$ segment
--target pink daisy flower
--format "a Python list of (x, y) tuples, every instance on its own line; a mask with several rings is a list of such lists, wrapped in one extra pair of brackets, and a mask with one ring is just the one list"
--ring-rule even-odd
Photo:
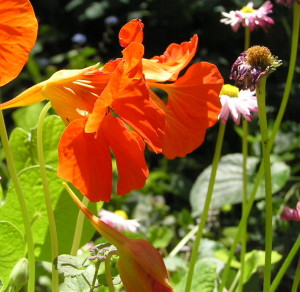
[(290, 221), (300, 221), (300, 202), (298, 202), (296, 208), (297, 209), (288, 208), (290, 207), (285, 206), (281, 215), (281, 219), (283, 220)]
[(260, 8), (256, 9), (253, 8), (253, 2), (250, 2), (240, 10), (232, 11), (228, 13), (224, 12), (221, 14), (225, 17), (220, 22), (230, 25), (235, 33), (239, 28), (240, 26), (249, 27), (251, 31), (260, 27), (266, 31), (274, 22), (273, 18), (266, 16), (271, 13), (272, 13), (272, 9), (273, 5), (270, 1), (266, 1)]
[(254, 91), (250, 91), (249, 89), (245, 90), (240, 90), (235, 86), (229, 84), (225, 84), (222, 89), (220, 93), (220, 98), (222, 106), (221, 111), (219, 115), (219, 120), (220, 118), (225, 125), (230, 115), (231, 115), (235, 123), (239, 125), (242, 115), (247, 121), (251, 122), (253, 117), (252, 112), (258, 113), (257, 99)]

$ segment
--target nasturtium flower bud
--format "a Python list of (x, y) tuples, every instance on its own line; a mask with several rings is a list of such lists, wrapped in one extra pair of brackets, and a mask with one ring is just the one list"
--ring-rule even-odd
[(10, 286), (13, 290), (14, 291), (19, 291), (28, 281), (29, 276), (28, 261), (26, 258), (21, 258), (16, 264), (13, 269), (10, 275)]

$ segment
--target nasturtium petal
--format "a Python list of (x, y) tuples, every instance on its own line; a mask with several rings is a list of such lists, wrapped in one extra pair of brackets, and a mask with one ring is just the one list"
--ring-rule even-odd
[(133, 19), (122, 27), (119, 33), (119, 41), (121, 46), (123, 47), (127, 47), (131, 42), (135, 42), (142, 43), (143, 39), (143, 33), (142, 28), (143, 30), (144, 25), (141, 20), (137, 19)]
[(181, 44), (177, 44), (173, 43), (169, 45), (163, 55), (154, 57), (150, 59), (143, 59), (143, 71), (147, 80), (159, 82), (170, 81), (175, 81), (177, 78), (180, 71), (184, 69), (192, 59), (196, 53), (198, 42), (198, 36), (194, 35), (188, 42), (182, 42)]
[(110, 150), (105, 140), (99, 135), (95, 136), (95, 133), (85, 133), (84, 129), (86, 120), (84, 119), (78, 119), (71, 122), (67, 127), (63, 133), (59, 145), (59, 161), (58, 176), (72, 183), (77, 188), (92, 202), (103, 201), (109, 201), (111, 196), (112, 188), (112, 170)]
[(36, 41), (38, 25), (34, 11), (29, 0), (0, 0), (0, 16), (1, 14), (0, 23), (0, 86), (3, 86), (18, 76), (24, 65), (28, 59), (28, 55)]
[(118, 181), (117, 194), (122, 195), (126, 194), (135, 189), (139, 189), (143, 187), (149, 174), (146, 162), (144, 156), (145, 145), (140, 136), (133, 131), (128, 129), (125, 124), (121, 119), (109, 115), (103, 122), (101, 126), (101, 130), (114, 154), (116, 158), (119, 179)]

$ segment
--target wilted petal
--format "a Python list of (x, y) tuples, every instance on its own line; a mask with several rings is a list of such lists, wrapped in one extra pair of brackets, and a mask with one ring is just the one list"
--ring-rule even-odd
[(169, 45), (163, 55), (154, 57), (151, 59), (143, 59), (143, 71), (147, 80), (159, 82), (169, 81), (173, 81), (177, 79), (178, 75), (182, 69), (184, 69), (194, 56), (196, 52), (198, 41), (198, 36), (194, 35), (189, 42), (183, 42), (179, 44), (172, 43), (174, 44)]
[(105, 139), (102, 138), (101, 135), (90, 134), (84, 132), (85, 119), (77, 119), (70, 123), (63, 133), (59, 145), (59, 161), (58, 176), (70, 182), (83, 193), (82, 194), (89, 198), (92, 202), (103, 201), (109, 201), (111, 196), (112, 188), (112, 174), (111, 157), (109, 147)]
[(3, 86), (18, 76), (24, 65), (28, 59), (28, 55), (36, 41), (38, 25), (32, 6), (28, 0), (0, 0), (0, 16), (1, 14), (0, 23), (0, 86)]

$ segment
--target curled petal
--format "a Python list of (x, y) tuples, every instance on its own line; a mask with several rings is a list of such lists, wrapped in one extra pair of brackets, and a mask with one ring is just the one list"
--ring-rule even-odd
[(196, 52), (198, 41), (198, 36), (194, 35), (189, 42), (183, 42), (179, 44), (172, 43), (174, 44), (169, 45), (163, 55), (154, 57), (151, 59), (143, 59), (143, 70), (146, 79), (158, 82), (171, 81), (176, 80), (181, 70), (185, 68), (194, 56)]
[(0, 16), (1, 14), (0, 23), (0, 86), (3, 86), (15, 78), (20, 72), (28, 59), (28, 55), (36, 41), (38, 25), (32, 6), (28, 0), (0, 0)]
[(143, 39), (143, 29), (144, 25), (140, 19), (133, 19), (122, 27), (119, 33), (119, 41), (121, 46), (123, 47), (127, 47), (131, 42), (135, 42), (142, 43)]
[(151, 86), (160, 88), (168, 93), (168, 101), (166, 107), (166, 131), (163, 143), (163, 154), (171, 159), (177, 156), (183, 157), (197, 148), (203, 141), (206, 129), (214, 125), (218, 119), (218, 115), (221, 109), (221, 105), (219, 97), (219, 93), (223, 84), (223, 79), (216, 66), (205, 62), (193, 64), (185, 74), (174, 83), (170, 84), (163, 84), (151, 83)]
[(84, 131), (85, 119), (77, 119), (70, 123), (63, 133), (59, 145), (59, 161), (58, 176), (72, 183), (77, 188), (92, 202), (103, 201), (109, 201), (111, 196), (112, 188), (112, 174), (111, 157), (109, 147), (105, 139), (101, 139), (101, 135), (97, 135), (86, 133)]
[(101, 131), (113, 152), (116, 158), (119, 181), (118, 180), (117, 194), (122, 195), (126, 194), (135, 189), (139, 189), (143, 187), (149, 174), (146, 162), (144, 156), (145, 145), (140, 136), (126, 127), (125, 123), (118, 118), (111, 116), (107, 116), (101, 125)]

